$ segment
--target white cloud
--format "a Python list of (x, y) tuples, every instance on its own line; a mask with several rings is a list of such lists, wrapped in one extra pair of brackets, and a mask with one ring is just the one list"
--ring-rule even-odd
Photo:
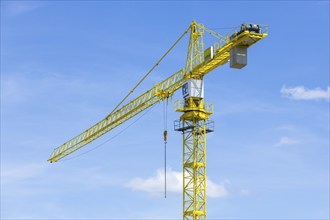
[(276, 146), (291, 145), (299, 143), (299, 141), (295, 139), (284, 136), (280, 138), (280, 140), (274, 145)]
[(290, 99), (299, 100), (321, 100), (319, 99), (329, 100), (330, 94), (330, 87), (326, 88), (328, 89), (322, 90), (321, 88), (309, 89), (306, 88), (302, 86), (292, 87), (287, 87), (284, 85), (281, 89), (280, 91), (283, 96)]
[[(141, 178), (135, 178), (129, 182), (126, 186), (131, 189), (139, 191), (143, 191), (155, 196), (160, 196), (164, 194), (164, 170), (158, 169), (154, 176), (145, 179)], [(182, 193), (182, 172), (173, 171), (171, 169), (167, 171), (167, 192), (174, 193)], [(228, 195), (228, 192), (224, 185), (230, 181), (226, 180), (220, 183), (216, 183), (208, 178), (207, 181), (207, 196), (216, 198), (219, 197), (224, 197)]]
[(226, 188), (225, 189), (225, 184), (229, 183), (229, 181), (228, 180), (224, 180), (224, 181), (220, 183), (216, 183), (212, 181), (208, 178), (207, 181), (207, 196), (215, 198), (222, 197), (224, 197), (228, 196), (228, 192)]

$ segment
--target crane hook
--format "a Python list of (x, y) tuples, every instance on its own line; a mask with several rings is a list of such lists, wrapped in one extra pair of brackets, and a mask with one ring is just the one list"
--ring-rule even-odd
[(163, 134), (164, 138), (164, 142), (166, 145), (167, 141), (167, 130), (164, 130)]

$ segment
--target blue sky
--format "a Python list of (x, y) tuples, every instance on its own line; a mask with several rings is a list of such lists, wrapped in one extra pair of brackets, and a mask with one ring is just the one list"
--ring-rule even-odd
[[(1, 219), (147, 219), (181, 219), (181, 181), (182, 136), (172, 130), (172, 122), (181, 116), (173, 111), (173, 102), (182, 98), (179, 91), (169, 104), (168, 119), (169, 132), (168, 149), (168, 199), (163, 199), (163, 104), (156, 105), (149, 112), (123, 133), (90, 153), (50, 165), (47, 160), (53, 149), (105, 117), (194, 20), (223, 34), (229, 31), (228, 27), (235, 27), (246, 21), (269, 25), (269, 36), (248, 50), (248, 64), (243, 70), (230, 69), (228, 64), (218, 68), (205, 77), (205, 100), (215, 105), (215, 112), (212, 116), (217, 130), (208, 136), (207, 154), (208, 198), (208, 219), (329, 219), (329, 1), (267, 1), (181, 2), (163, 1), (159, 2), (75, 1), (1, 1)], [(181, 43), (136, 91), (133, 97), (148, 89), (154, 84), (184, 67), (188, 38)], [(132, 123), (133, 119), (72, 155), (76, 156), (93, 148), (112, 137)]]

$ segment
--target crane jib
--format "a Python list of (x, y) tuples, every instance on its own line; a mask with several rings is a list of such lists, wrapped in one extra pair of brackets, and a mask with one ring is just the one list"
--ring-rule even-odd
[(184, 82), (185, 78), (184, 70), (181, 69), (170, 77), (160, 83), (155, 85), (149, 90), (111, 114), (84, 132), (55, 149), (52, 153), (48, 161), (55, 162), (77, 150), (94, 140), (116, 127), (126, 121), (163, 99), (161, 95), (158, 95), (161, 90), (167, 94), (172, 94), (181, 87)]

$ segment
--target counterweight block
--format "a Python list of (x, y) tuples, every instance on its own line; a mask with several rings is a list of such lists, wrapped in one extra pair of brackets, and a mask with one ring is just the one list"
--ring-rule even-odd
[(245, 46), (236, 46), (230, 50), (230, 67), (233, 68), (240, 69), (246, 66), (247, 64), (247, 47)]

